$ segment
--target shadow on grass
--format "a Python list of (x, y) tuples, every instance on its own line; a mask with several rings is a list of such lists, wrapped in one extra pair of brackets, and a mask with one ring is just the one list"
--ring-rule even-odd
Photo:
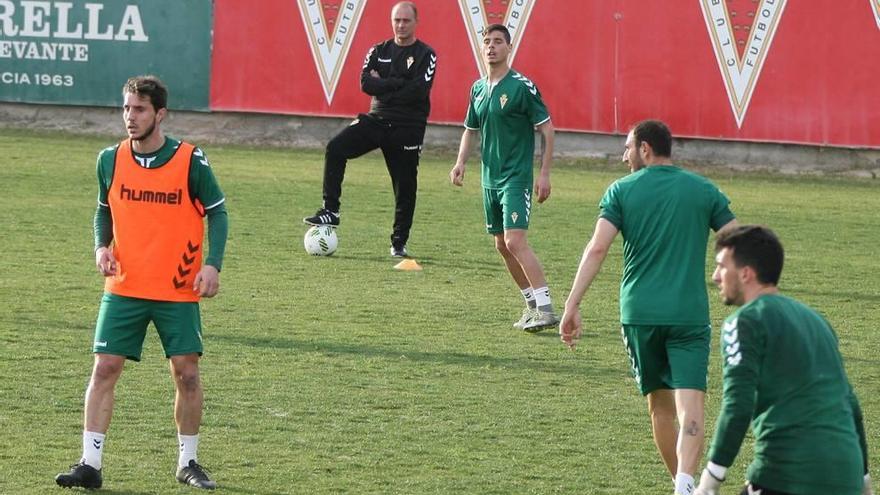
[(225, 484), (218, 484), (218, 491), (236, 493), (241, 493), (259, 495), (275, 495), (280, 492), (274, 491), (267, 491), (255, 490), (254, 488), (248, 487), (249, 488), (231, 485)]
[[(600, 367), (593, 357), (584, 352), (583, 360), (577, 364), (545, 359), (514, 358), (498, 357), (488, 355), (457, 352), (430, 352), (372, 346), (308, 341), (285, 337), (249, 337), (234, 335), (214, 335), (211, 339), (235, 345), (276, 350), (283, 349), (296, 349), (302, 352), (317, 352), (330, 355), (372, 357), (399, 361), (403, 359), (415, 362), (419, 362), (466, 366), (477, 368), (494, 367), (536, 371), (537, 372), (553, 372), (575, 374), (580, 376), (620, 375), (618, 367)], [(562, 343), (559, 350), (564, 351)], [(554, 336), (547, 333), (547, 337)]]
[(151, 495), (155, 493), (155, 492), (140, 491), (123, 489), (111, 489), (105, 488), (94, 490), (88, 489), (79, 489), (75, 488), (71, 489), (69, 493), (109, 494), (130, 495)]

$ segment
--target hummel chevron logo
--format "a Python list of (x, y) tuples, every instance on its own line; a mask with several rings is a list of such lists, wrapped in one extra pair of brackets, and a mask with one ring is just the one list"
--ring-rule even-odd
[(513, 74), (513, 78), (518, 80), (524, 83), (529, 90), (532, 95), (537, 95), (537, 89), (532, 81), (531, 81), (526, 77), (518, 73)]
[(723, 334), (723, 338), (726, 343), (731, 344), (737, 341), (738, 339), (738, 331), (734, 328), (732, 332), (725, 331)]
[(521, 0), (506, 2), (494, 2), (490, 0), (458, 0), (476, 61), (481, 77), (487, 77), (486, 68), (481, 55), (482, 39), (484, 31), (489, 24), (497, 23), (505, 25), (511, 33), (512, 50), (507, 62), (512, 66), (516, 53), (529, 19), (532, 10), (537, 0)]
[(788, 0), (728, 0), (724, 2), (713, 0), (699, 0), (718, 64), (738, 127), (742, 126), (751, 99), (785, 7)]
[(210, 167), (210, 166), (202, 150), (198, 148), (195, 148), (193, 155), (197, 157), (198, 158), (201, 165), (205, 166)]
[(435, 72), (437, 57), (432, 54), (430, 60), (429, 66), (424, 76), (425, 82), (430, 82), (433, 78)]
[[(196, 259), (195, 253), (197, 253), (200, 247), (200, 244), (194, 244), (190, 241), (187, 241), (186, 251), (182, 253), (182, 262), (184, 263), (177, 266), (177, 275), (173, 275), (172, 282), (176, 289), (182, 288), (186, 283), (185, 277), (192, 272), (191, 264), (192, 266)], [(180, 279), (177, 278), (179, 274)]]
[(740, 344), (737, 342), (732, 343), (732, 344), (725, 346), (725, 353), (730, 356), (734, 355), (738, 353), (740, 348)]
[(306, 30), (314, 59), (323, 87), (328, 105), (332, 102), (333, 96), (353, 39), (367, 0), (297, 0), (300, 11)]
[(734, 331), (737, 329), (738, 319), (737, 317), (729, 322), (725, 322), (722, 328), (724, 332), (729, 332)]
[(96, 450), (100, 450), (102, 446), (102, 441), (97, 439), (93, 439), (93, 446)]

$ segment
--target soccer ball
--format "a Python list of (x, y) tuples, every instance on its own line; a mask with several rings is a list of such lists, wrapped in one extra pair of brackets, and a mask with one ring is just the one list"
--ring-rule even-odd
[(311, 255), (322, 256), (327, 256), (331, 255), (336, 251), (338, 244), (338, 238), (334, 227), (328, 226), (314, 226), (309, 228), (304, 237), (304, 247), (307, 253)]

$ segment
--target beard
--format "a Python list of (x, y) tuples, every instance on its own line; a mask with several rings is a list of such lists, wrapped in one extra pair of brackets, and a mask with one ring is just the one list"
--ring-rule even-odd
[(130, 136), (133, 141), (143, 141), (151, 137), (155, 131), (156, 127), (156, 123), (155, 118), (147, 129), (139, 135)]
[(744, 302), (744, 297), (741, 290), (737, 287), (735, 291), (730, 291), (730, 293), (721, 292), (722, 301), (725, 306), (741, 306)]

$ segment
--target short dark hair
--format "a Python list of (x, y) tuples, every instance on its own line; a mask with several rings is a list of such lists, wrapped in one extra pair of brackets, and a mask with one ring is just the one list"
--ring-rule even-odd
[(647, 142), (651, 147), (655, 155), (662, 157), (671, 157), (672, 136), (668, 127), (662, 122), (658, 120), (645, 120), (637, 124), (633, 127), (633, 131), (636, 147), (638, 148), (641, 142)]
[(157, 76), (149, 75), (137, 76), (128, 79), (123, 87), (123, 95), (127, 93), (148, 97), (156, 111), (167, 107), (168, 91), (166, 86)]
[(760, 225), (740, 225), (721, 230), (717, 235), (715, 246), (716, 252), (720, 251), (725, 248), (731, 248), (735, 265), (741, 268), (747, 266), (755, 270), (759, 283), (777, 285), (781, 276), (784, 262), (784, 249), (776, 234), (768, 228)]
[(511, 44), (511, 35), (509, 29), (505, 26), (501, 24), (491, 24), (484, 29), (483, 36), (486, 37), (491, 33), (497, 31), (503, 34), (507, 44)]

